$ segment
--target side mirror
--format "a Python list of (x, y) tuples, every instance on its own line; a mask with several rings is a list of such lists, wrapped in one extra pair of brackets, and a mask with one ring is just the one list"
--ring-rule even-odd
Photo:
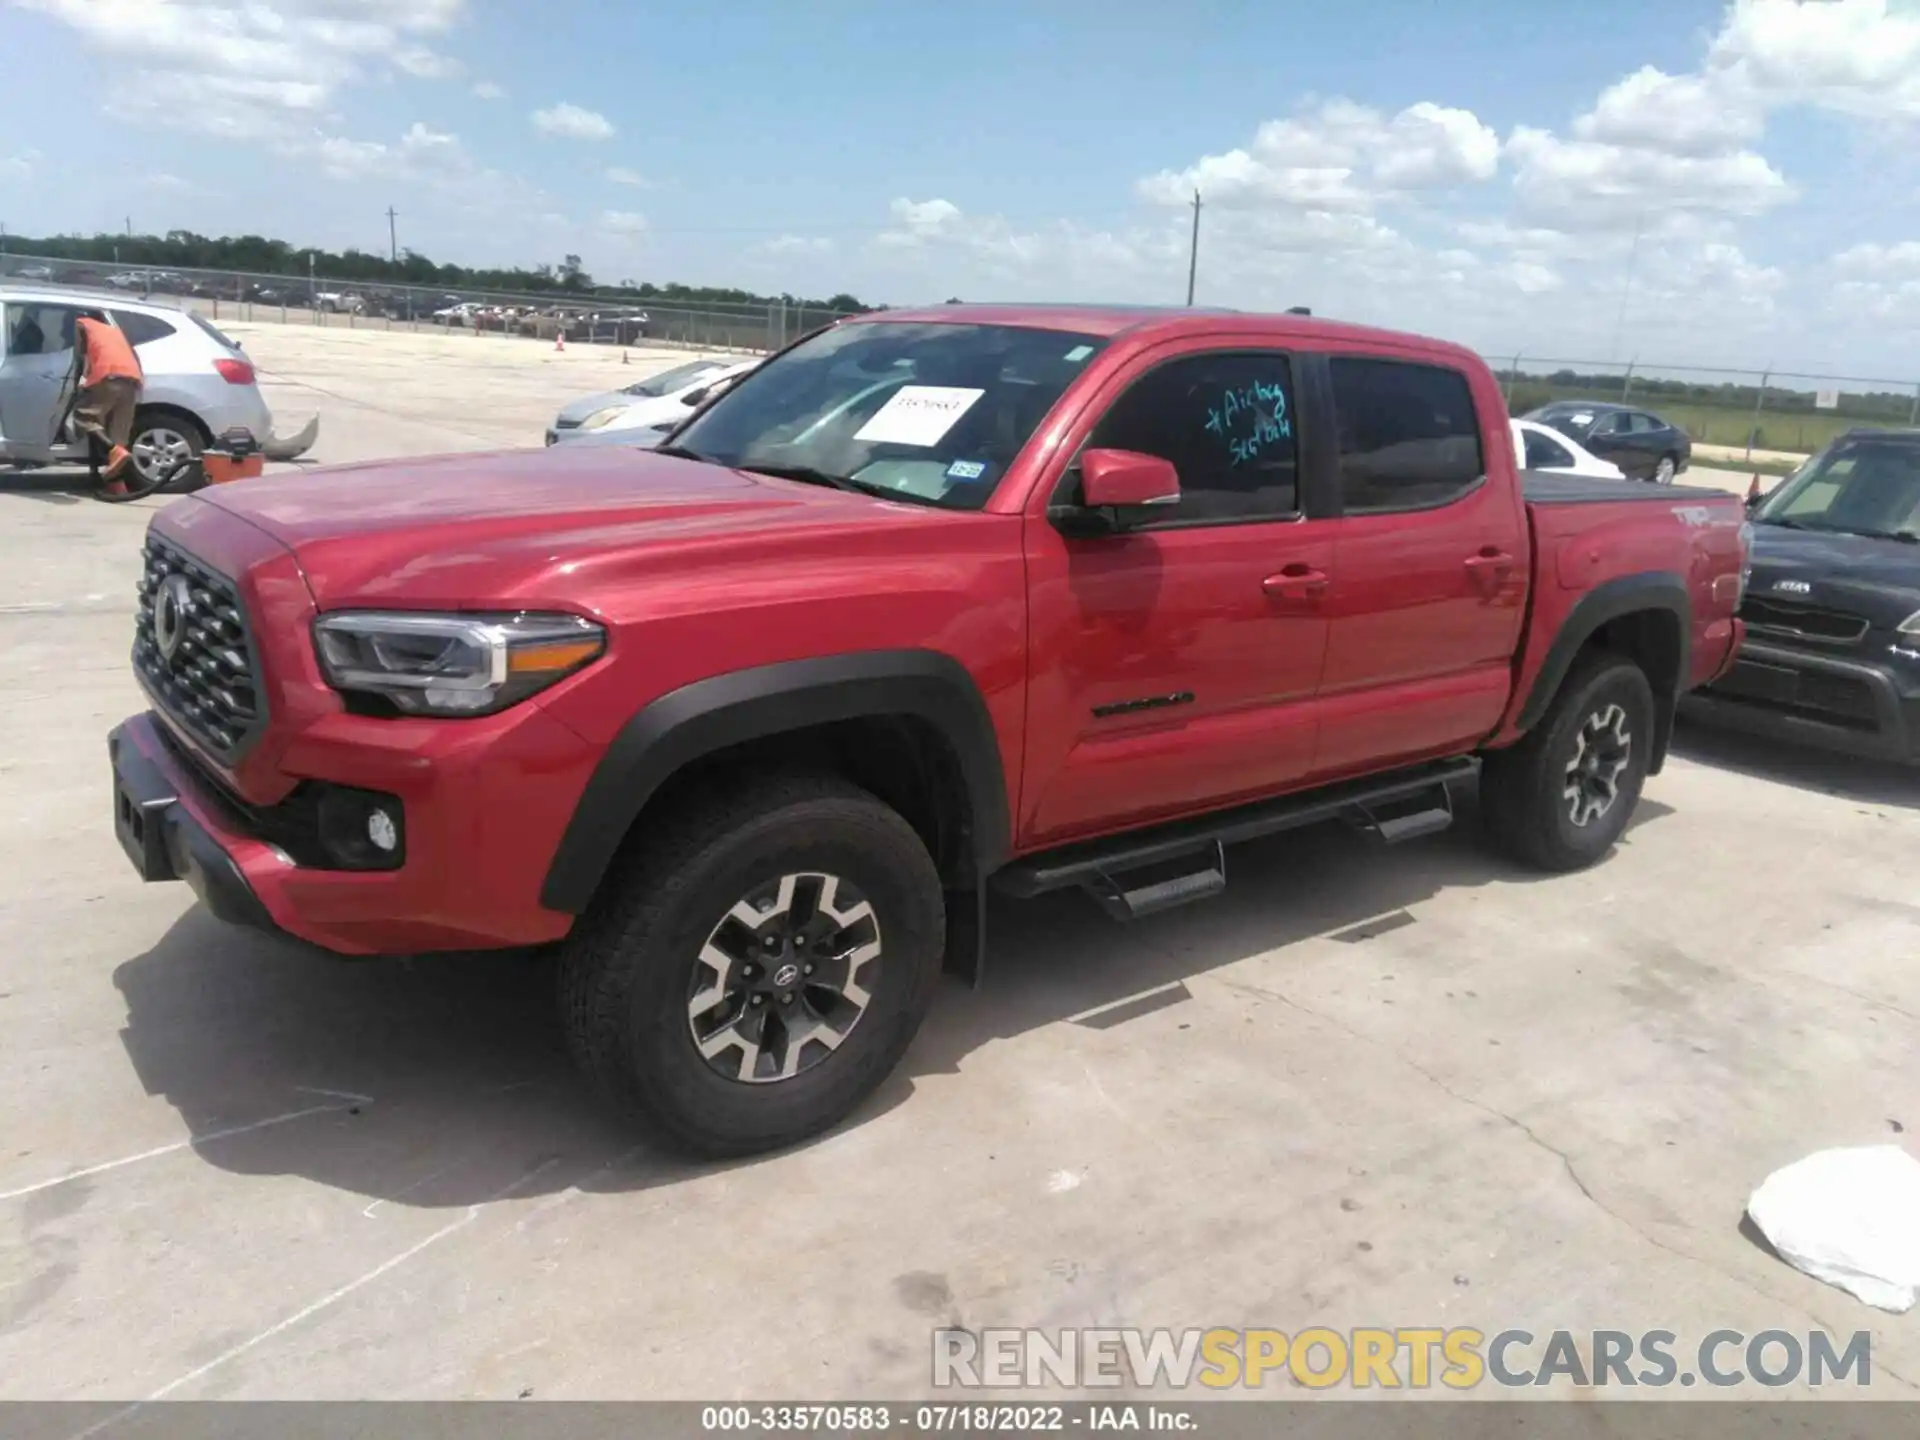
[(688, 407), (695, 407), (704, 401), (708, 395), (708, 389), (704, 387), (688, 392), (682, 396), (681, 403)]
[(1171, 462), (1159, 457), (1124, 450), (1092, 449), (1082, 453), (1080, 460), (1082, 503), (1089, 508), (1163, 506), (1178, 504), (1181, 492), (1177, 472)]

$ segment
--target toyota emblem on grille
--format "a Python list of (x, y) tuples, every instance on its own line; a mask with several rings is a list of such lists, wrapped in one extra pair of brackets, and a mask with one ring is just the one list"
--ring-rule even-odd
[(171, 665), (185, 637), (186, 623), (192, 608), (191, 584), (184, 574), (170, 575), (161, 585), (155, 597), (153, 615), (154, 642), (161, 658)]

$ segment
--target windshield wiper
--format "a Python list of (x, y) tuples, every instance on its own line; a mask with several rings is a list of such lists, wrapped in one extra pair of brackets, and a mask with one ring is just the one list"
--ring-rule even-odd
[(891, 499), (901, 498), (901, 493), (886, 487), (835, 474), (810, 465), (755, 464), (737, 467), (754, 473), (856, 493), (861, 493)]

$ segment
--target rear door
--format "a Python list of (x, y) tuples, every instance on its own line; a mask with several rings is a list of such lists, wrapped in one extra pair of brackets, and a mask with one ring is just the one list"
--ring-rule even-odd
[(1317, 775), (1330, 778), (1459, 751), (1494, 730), (1507, 705), (1526, 592), (1525, 514), (1504, 450), (1510, 447), (1502, 400), (1488, 380), (1479, 394), (1466, 372), (1411, 355), (1360, 351), (1327, 356), (1327, 391), (1338, 454), (1340, 519), (1336, 522), (1333, 573), (1326, 614), (1330, 629), (1320, 703)]
[(72, 395), (73, 336), (79, 312), (75, 307), (44, 303), (9, 301), (0, 317), (6, 338), (4, 355), (0, 355), (0, 440), (9, 459), (47, 461), (56, 458), (57, 433)]
[[(1317, 731), (1312, 708), (1328, 636), (1322, 605), (1333, 562), (1330, 521), (1308, 518), (1315, 500), (1297, 415), (1296, 360), (1264, 338), (1241, 349), (1213, 337), (1163, 347), (1137, 358), (1105, 384), (1076, 425), (1028, 515), (1029, 635), (1029, 725), (1019, 830), (1022, 845), (1048, 844), (1270, 794), (1298, 783), (1311, 770)], [(1171, 513), (1116, 535), (1071, 536), (1046, 511), (1077, 496), (1077, 454), (1092, 446), (1159, 455), (1175, 465), (1183, 494)]]

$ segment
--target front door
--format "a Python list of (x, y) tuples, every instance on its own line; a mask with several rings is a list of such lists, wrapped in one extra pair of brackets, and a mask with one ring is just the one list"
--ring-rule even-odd
[(55, 458), (56, 439), (72, 394), (73, 339), (78, 311), (68, 306), (27, 302), (9, 302), (0, 316), (0, 329), (4, 334), (4, 352), (0, 354), (0, 446), (6, 458), (46, 462)]
[(1503, 454), (1504, 403), (1489, 384), (1477, 395), (1463, 370), (1374, 355), (1333, 355), (1327, 361), (1339, 458), (1341, 507), (1327, 615), (1331, 627), (1320, 705), (1321, 738), (1316, 773), (1328, 779), (1460, 751), (1494, 730), (1507, 705), (1526, 592), (1524, 508), (1514, 482), (1488, 484), (1489, 457)]
[[(1328, 636), (1320, 606), (1333, 560), (1330, 523), (1304, 518), (1292, 357), (1269, 349), (1222, 351), (1173, 345), (1139, 359), (1097, 398), (1067, 456), (1093, 446), (1154, 454), (1173, 462), (1182, 484), (1179, 506), (1119, 535), (1070, 538), (1035, 507), (1028, 516), (1030, 716), (1018, 831), (1022, 846), (1051, 844), (1287, 789), (1312, 768), (1316, 731), (1311, 710)], [(1040, 505), (1077, 496), (1077, 474), (1071, 463), (1044, 487)]]

